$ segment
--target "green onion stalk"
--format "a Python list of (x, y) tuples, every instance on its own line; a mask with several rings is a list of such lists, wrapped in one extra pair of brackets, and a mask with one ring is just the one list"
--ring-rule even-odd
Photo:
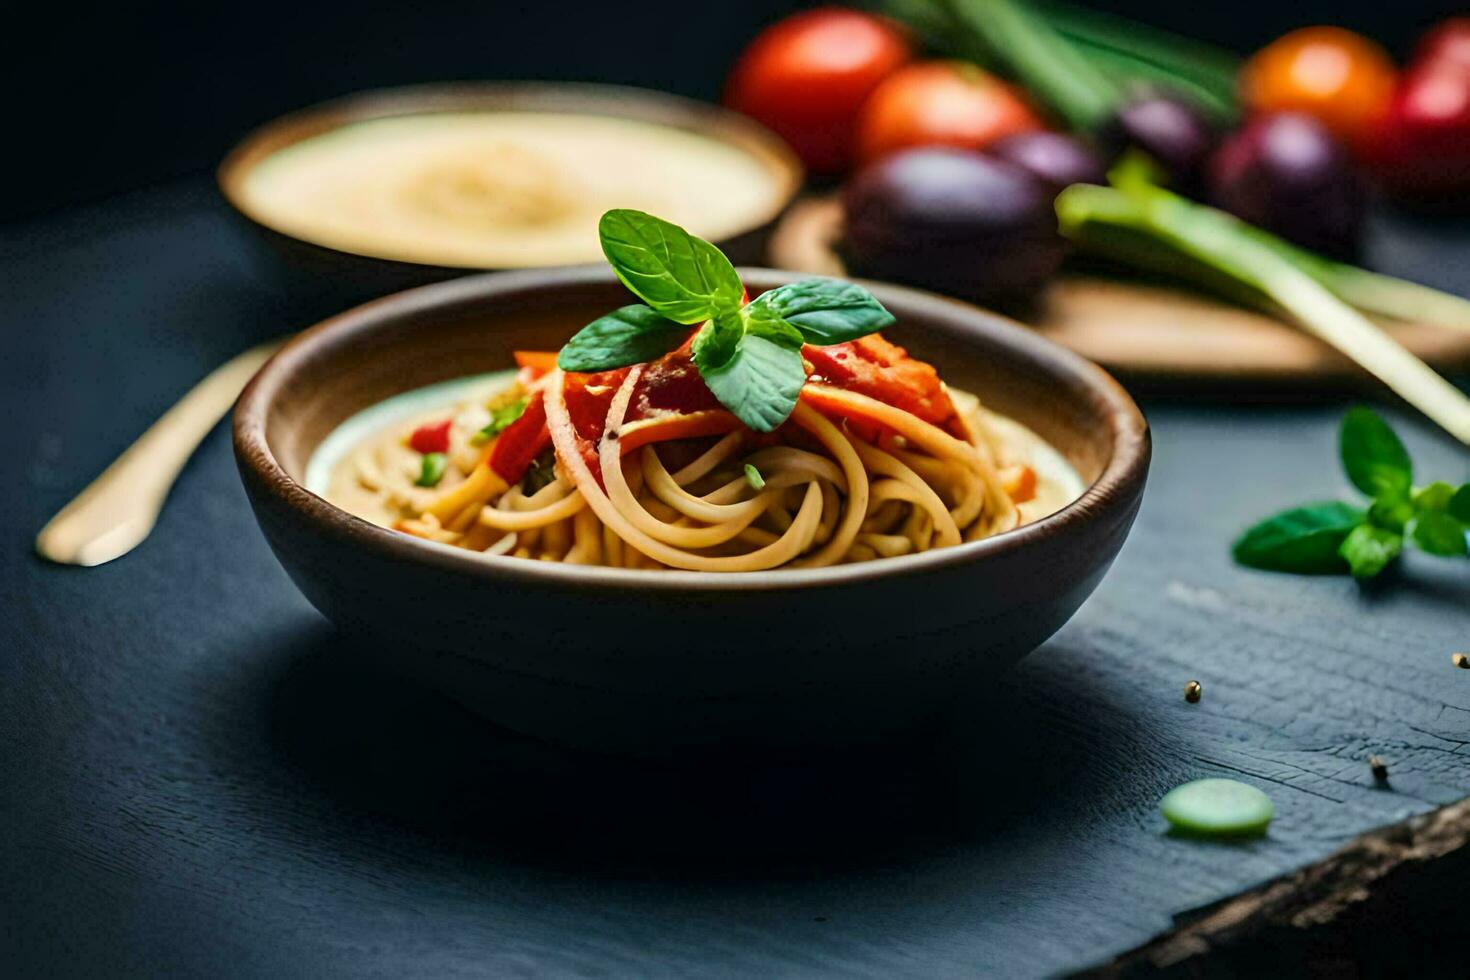
[[(1196, 279), (1238, 298), (1245, 292), (1273, 305), (1313, 334), (1341, 351), (1460, 441), (1470, 446), (1470, 399), (1348, 303), (1361, 303), (1363, 294), (1385, 307), (1432, 290), (1336, 264), (1298, 249), (1219, 210), (1187, 200), (1153, 183), (1144, 157), (1126, 157), (1110, 175), (1111, 186), (1073, 185), (1057, 196), (1056, 208), (1062, 233), (1083, 249), (1117, 257), (1122, 246), (1135, 264), (1197, 271)], [(1435, 302), (1463, 313), (1456, 298), (1434, 293)]]
[(1220, 124), (1232, 122), (1236, 116), (1235, 88), (1240, 59), (1222, 49), (1118, 17), (1063, 3), (1034, 6), (1018, 0), (882, 0), (878, 7), (886, 14), (910, 26), (926, 43), (953, 56), (971, 60), (1016, 78), (1039, 100), (1077, 131), (1092, 132), (1106, 122), (1125, 100), (1142, 88), (1151, 87), (1188, 97)]

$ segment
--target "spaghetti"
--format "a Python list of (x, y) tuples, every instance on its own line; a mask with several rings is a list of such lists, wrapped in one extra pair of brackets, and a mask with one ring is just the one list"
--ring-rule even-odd
[[(407, 534), (489, 555), (604, 566), (734, 572), (823, 566), (917, 553), (990, 537), (1059, 508), (1077, 494), (1070, 481), (1035, 461), (1040, 440), (1015, 423), (984, 408), (975, 396), (946, 388), (932, 368), (875, 334), (844, 344), (802, 349), (809, 378), (788, 421), (769, 434), (749, 429), (713, 399), (691, 364), (688, 345), (650, 363), (593, 374), (562, 372), (551, 354), (517, 354), (521, 369), (514, 383), (490, 395), (378, 432), (356, 447), (333, 471), (330, 499)], [(426, 457), (441, 453), (442, 476), (425, 487)]]

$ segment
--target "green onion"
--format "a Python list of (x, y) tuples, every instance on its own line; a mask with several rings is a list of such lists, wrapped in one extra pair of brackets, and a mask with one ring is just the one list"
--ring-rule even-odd
[(992, 60), (1006, 66), (1028, 90), (1076, 129), (1093, 131), (1107, 120), (1126, 95), (1113, 78), (1097, 68), (1043, 18), (1023, 4), (1007, 0), (940, 0), (957, 26), (988, 51)]
[(418, 487), (435, 487), (441, 481), (447, 469), (448, 459), (446, 453), (434, 452), (423, 455), (420, 473), (415, 483)]
[(1461, 441), (1470, 444), (1470, 399), (1333, 293), (1311, 272), (1295, 263), (1288, 248), (1275, 244), (1275, 238), (1218, 210), (1191, 202), (1151, 183), (1137, 158), (1123, 162), (1111, 176), (1114, 187), (1075, 185), (1059, 194), (1056, 205), (1061, 231), (1084, 249), (1094, 244), (1100, 230), (1115, 245), (1118, 232), (1171, 251), (1231, 283), (1231, 288), (1259, 293), (1321, 339), (1337, 348)]
[(1231, 51), (1105, 12), (1062, 2), (1043, 1), (1038, 5), (1042, 14), (1062, 36), (1073, 43), (1097, 67), (1125, 85), (1148, 83), (1191, 96), (1222, 122), (1233, 121), (1237, 113), (1236, 91), (1241, 59)]
[(747, 481), (752, 488), (758, 492), (764, 489), (765, 485), (765, 481), (759, 471), (754, 465), (748, 463), (744, 465), (744, 473)]
[(1293, 245), (1255, 226), (1245, 226), (1265, 246), (1272, 248), (1329, 289), (1342, 300), (1366, 312), (1408, 322), (1418, 322), (1455, 329), (1470, 331), (1470, 300), (1415, 283), (1333, 260)]

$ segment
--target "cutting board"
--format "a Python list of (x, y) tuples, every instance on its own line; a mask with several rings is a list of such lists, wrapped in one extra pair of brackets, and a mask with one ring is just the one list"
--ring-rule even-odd
[[(1112, 278), (1092, 273), (1068, 272), (1049, 283), (1025, 322), (1039, 333), (1111, 369), (1134, 376), (1266, 383), (1367, 380), (1367, 376), (1343, 355), (1292, 324), (1263, 313), (1236, 306), (1184, 288)], [(834, 247), (842, 232), (842, 215), (839, 201), (827, 196), (798, 200), (774, 231), (769, 246), (769, 261), (776, 267), (823, 275), (845, 276), (846, 270)], [(1384, 322), (1385, 329), (1406, 347), (1438, 370), (1452, 372), (1470, 369), (1470, 333), (1424, 324)]]

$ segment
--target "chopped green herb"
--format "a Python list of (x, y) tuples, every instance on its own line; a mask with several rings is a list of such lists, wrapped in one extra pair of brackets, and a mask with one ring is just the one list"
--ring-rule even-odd
[(1314, 504), (1285, 511), (1252, 526), (1233, 545), (1233, 555), (1239, 563), (1258, 568), (1302, 574), (1350, 573), (1359, 580), (1376, 576), (1399, 556), (1407, 539), (1428, 554), (1446, 557), (1470, 556), (1470, 483), (1457, 488), (1443, 481), (1413, 488), (1411, 460), (1401, 441), (1384, 420), (1367, 407), (1352, 408), (1343, 419), (1339, 441), (1343, 466), (1355, 487), (1374, 496), (1367, 510), (1338, 502)]
[(491, 410), (491, 421), (474, 436), (471, 441), (475, 443), (483, 442), (499, 434), (520, 418), (525, 411), (528, 403), (526, 399), (520, 399), (513, 403)]
[(1264, 834), (1274, 814), (1274, 808), (1268, 796), (1257, 788), (1238, 781), (1218, 778), (1207, 778), (1186, 783), (1177, 787), (1164, 796), (1160, 804), (1161, 812), (1174, 831), (1183, 835), (1214, 837), (1234, 837), (1259, 836)]
[(434, 487), (438, 485), (447, 470), (448, 458), (445, 453), (435, 452), (423, 455), (420, 473), (415, 483), (418, 487)]
[(758, 492), (764, 489), (765, 483), (763, 477), (757, 468), (752, 464), (748, 463), (744, 465), (744, 471), (746, 479), (750, 486)]

